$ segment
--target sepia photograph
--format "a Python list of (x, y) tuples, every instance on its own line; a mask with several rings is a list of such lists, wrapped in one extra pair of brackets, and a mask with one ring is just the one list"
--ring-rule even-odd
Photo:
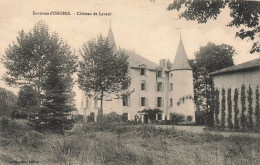
[(133, 165), (257, 165), (260, 161), (260, 109), (259, 105), (260, 87), (260, 1), (233, 0), (67, 0), (0, 0), (0, 165)]

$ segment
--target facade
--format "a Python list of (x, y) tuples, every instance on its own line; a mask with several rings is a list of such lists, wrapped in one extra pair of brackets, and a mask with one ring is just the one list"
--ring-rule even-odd
[[(128, 95), (122, 95), (122, 97), (118, 99), (114, 99), (104, 100), (103, 105), (103, 113), (116, 112), (123, 115), (127, 120), (134, 120), (137, 116), (141, 118), (143, 122), (147, 121), (146, 114), (141, 113), (139, 112), (145, 109), (154, 109), (156, 108), (162, 110), (162, 113), (156, 115), (157, 120), (169, 120), (172, 113), (177, 113), (192, 117), (193, 121), (195, 121), (195, 114), (193, 98), (193, 78), (192, 69), (189, 64), (181, 37), (180, 40), (174, 62), (171, 68), (167, 67), (166, 63), (166, 59), (160, 59), (159, 65), (131, 51), (125, 51), (129, 56), (129, 73), (131, 77), (131, 84), (128, 90), (132, 94)], [(81, 105), (85, 117), (86, 115), (97, 116), (99, 105), (99, 100), (87, 97), (83, 91)], [(115, 52), (117, 49), (116, 44), (111, 26), (110, 26), (107, 38), (110, 45)]]
[[(225, 88), (225, 96), (227, 99), (227, 92), (230, 87), (231, 91), (231, 96), (233, 102), (234, 92), (235, 91), (233, 90), (238, 89), (239, 94), (238, 99), (238, 108), (240, 111), (238, 115), (239, 117), (241, 114), (241, 87), (244, 83), (245, 87), (246, 103), (246, 110), (247, 108), (248, 110), (248, 102), (247, 100), (248, 96), (248, 92), (249, 86), (251, 87), (252, 91), (252, 105), (253, 109), (255, 108), (256, 100), (256, 87), (260, 88), (260, 58), (240, 64), (225, 68), (214, 72), (210, 74), (213, 78), (214, 83), (214, 87), (220, 91), (219, 100), (220, 104), (222, 99), (221, 90)], [(234, 121), (234, 110), (232, 110), (232, 121)], [(255, 122), (255, 118), (253, 114), (253, 119)], [(235, 103), (232, 103), (232, 109), (234, 105), (234, 104)], [(220, 118), (220, 114), (219, 114), (219, 120)], [(247, 109), (246, 111), (246, 115), (247, 113)], [(227, 120), (225, 123), (227, 124)], [(227, 105), (227, 100), (226, 103)]]

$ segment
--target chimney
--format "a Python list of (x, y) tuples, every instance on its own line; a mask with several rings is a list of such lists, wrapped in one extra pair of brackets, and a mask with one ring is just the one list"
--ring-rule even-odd
[(165, 70), (166, 66), (166, 59), (161, 59), (160, 62), (160, 67), (164, 68)]

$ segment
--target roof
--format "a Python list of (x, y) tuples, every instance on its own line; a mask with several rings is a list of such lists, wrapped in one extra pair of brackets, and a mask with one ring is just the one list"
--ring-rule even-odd
[(251, 70), (255, 70), (259, 69), (260, 71), (260, 58), (253, 60), (240, 64), (229, 67), (210, 73), (210, 75), (214, 75), (212, 76), (218, 75), (230, 73), (245, 71)]
[(114, 52), (118, 51), (117, 50), (117, 49), (114, 37), (112, 30), (111, 25), (110, 25), (107, 37), (108, 43), (110, 47), (112, 47)]
[(188, 60), (183, 44), (181, 37), (179, 43), (175, 57), (174, 62), (172, 66), (171, 70), (192, 70), (191, 66), (189, 64)]
[[(138, 67), (143, 64), (147, 66), (146, 67), (150, 69), (154, 69), (158, 67), (159, 67), (159, 65), (139, 55), (132, 51), (125, 51), (126, 55), (127, 53), (129, 57), (128, 61), (130, 66), (133, 67)], [(109, 29), (108, 33), (107, 38), (109, 44), (113, 49), (114, 52), (118, 51), (117, 50), (117, 49), (114, 37), (111, 26), (111, 23)]]
[(133, 67), (138, 67), (143, 64), (146, 65), (147, 68), (152, 69), (157, 69), (155, 68), (159, 67), (159, 65), (145, 58), (140, 55), (136, 54), (135, 52), (129, 51), (125, 51), (125, 53), (129, 55), (129, 57), (128, 61), (130, 66)]

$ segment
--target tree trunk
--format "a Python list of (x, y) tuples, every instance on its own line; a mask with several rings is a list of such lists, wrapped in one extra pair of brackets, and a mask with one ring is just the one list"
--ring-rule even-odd
[(101, 102), (100, 106), (99, 119), (101, 123), (103, 120), (103, 99), (104, 93), (102, 89), (101, 93), (100, 102)]

